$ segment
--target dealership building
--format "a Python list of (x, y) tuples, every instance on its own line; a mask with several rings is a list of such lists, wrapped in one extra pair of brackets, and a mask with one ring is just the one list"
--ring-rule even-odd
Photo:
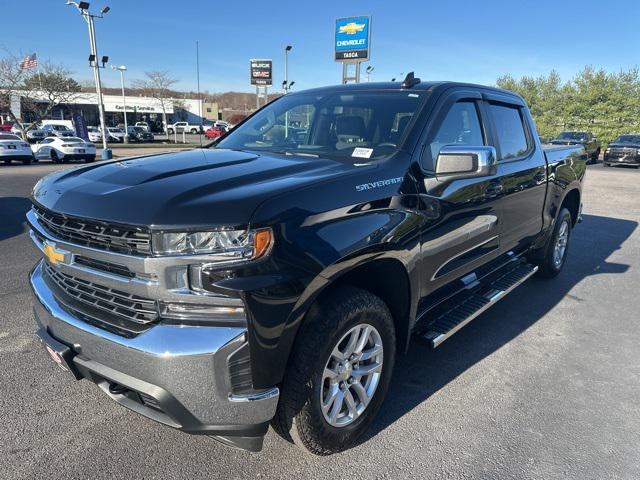
[[(218, 120), (220, 114), (217, 103), (188, 98), (172, 99), (166, 99), (162, 102), (155, 98), (129, 95), (124, 98), (120, 95), (103, 95), (103, 103), (105, 111), (105, 121), (107, 126), (115, 126), (124, 122), (125, 103), (128, 124), (132, 125), (139, 121), (145, 121), (161, 130), (163, 111), (166, 115), (168, 123), (173, 123), (179, 121), (186, 121), (197, 124), (202, 120)], [(50, 114), (50, 119), (63, 120), (71, 120), (73, 115), (79, 113), (83, 115), (88, 125), (100, 125), (97, 93), (87, 93), (83, 92), (75, 95), (69, 100), (56, 106)], [(13, 95), (11, 99), (11, 108), (16, 116), (26, 122), (33, 120), (27, 111), (22, 112), (22, 101), (18, 101), (17, 95)]]

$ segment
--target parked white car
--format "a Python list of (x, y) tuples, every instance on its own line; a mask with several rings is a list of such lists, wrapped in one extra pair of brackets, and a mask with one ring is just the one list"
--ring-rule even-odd
[(16, 135), (8, 133), (0, 133), (0, 160), (4, 161), (4, 163), (8, 165), (14, 160), (19, 161), (26, 165), (30, 164), (34, 158), (30, 145), (26, 142)]
[(75, 131), (64, 125), (52, 124), (46, 124), (42, 127), (43, 133), (44, 131), (46, 137), (72, 137), (75, 135)]
[(144, 129), (147, 132), (152, 132), (148, 123), (143, 121), (139, 121), (141, 122), (136, 122), (135, 125), (136, 127), (140, 127)]
[(125, 132), (124, 129), (119, 128), (115, 127), (107, 127), (108, 136), (107, 137), (107, 141), (110, 142), (116, 142), (123, 143), (124, 141)]
[[(27, 131), (27, 141), (35, 142), (43, 139), (47, 136), (44, 131), (36, 126)], [(11, 129), (11, 133), (12, 133), (20, 137), (22, 136), (22, 131), (19, 124), (15, 124)], [(31, 127), (32, 123), (23, 123), (22, 125), (24, 129)]]
[(77, 137), (66, 137), (62, 138), (56, 137), (47, 137), (41, 142), (32, 146), (33, 151), (36, 159), (41, 160), (49, 159), (55, 163), (66, 163), (71, 160), (80, 159), (88, 163), (95, 161), (96, 151), (96, 146), (92, 143), (86, 142), (82, 139)]
[(101, 142), (103, 138), (99, 128), (97, 127), (89, 126), (88, 128), (87, 126), (89, 140), (96, 143)]

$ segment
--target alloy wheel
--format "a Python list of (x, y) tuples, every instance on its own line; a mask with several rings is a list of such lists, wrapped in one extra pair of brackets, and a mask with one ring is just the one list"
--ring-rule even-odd
[(553, 262), (555, 267), (558, 268), (562, 265), (564, 258), (567, 246), (569, 235), (569, 225), (568, 220), (564, 219), (561, 224), (559, 228), (555, 246), (554, 247)]
[(360, 417), (370, 403), (380, 381), (383, 364), (383, 348), (382, 339), (376, 328), (371, 325), (362, 323), (352, 327), (340, 340), (335, 346), (324, 368), (320, 392), (321, 410), (326, 421), (333, 427), (344, 427), (351, 424)]

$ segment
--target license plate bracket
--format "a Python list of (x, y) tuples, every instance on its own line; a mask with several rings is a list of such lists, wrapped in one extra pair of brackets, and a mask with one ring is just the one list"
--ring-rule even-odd
[(36, 333), (36, 335), (41, 344), (52, 360), (58, 367), (75, 377), (76, 380), (83, 378), (72, 360), (75, 354), (68, 346), (54, 339), (44, 328), (40, 328)]

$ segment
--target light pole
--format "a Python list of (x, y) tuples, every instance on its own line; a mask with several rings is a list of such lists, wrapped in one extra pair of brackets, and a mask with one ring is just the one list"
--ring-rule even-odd
[(286, 93), (288, 93), (289, 88), (288, 75), (288, 53), (292, 50), (292, 46), (288, 44), (285, 48), (285, 79), (283, 84), (285, 92)]
[(111, 65), (111, 69), (120, 71), (122, 93), (123, 107), (124, 116), (125, 134), (123, 141), (123, 143), (129, 143), (129, 138), (127, 116), (126, 101), (124, 85), (124, 73), (127, 69), (127, 67), (123, 65), (117, 66)]
[(372, 66), (371, 65), (367, 66), (365, 72), (367, 76), (367, 80), (368, 84), (370, 82), (370, 78), (371, 74), (375, 68), (375, 67)]
[[(84, 1), (78, 2), (68, 0), (65, 4), (75, 6), (86, 21), (88, 26), (91, 53), (89, 57), (90, 63), (94, 71), (94, 78), (96, 86), (96, 91), (98, 99), (98, 105), (102, 135), (103, 144), (102, 159), (110, 159), (113, 153), (108, 149), (107, 140), (107, 134), (101, 86), (100, 72), (98, 62), (98, 54), (96, 42), (96, 38), (94, 24), (94, 18), (103, 18), (106, 13), (111, 9), (107, 5), (101, 9), (100, 15), (96, 15), (89, 12), (89, 3)], [(108, 56), (102, 56), (103, 68), (108, 60)]]

